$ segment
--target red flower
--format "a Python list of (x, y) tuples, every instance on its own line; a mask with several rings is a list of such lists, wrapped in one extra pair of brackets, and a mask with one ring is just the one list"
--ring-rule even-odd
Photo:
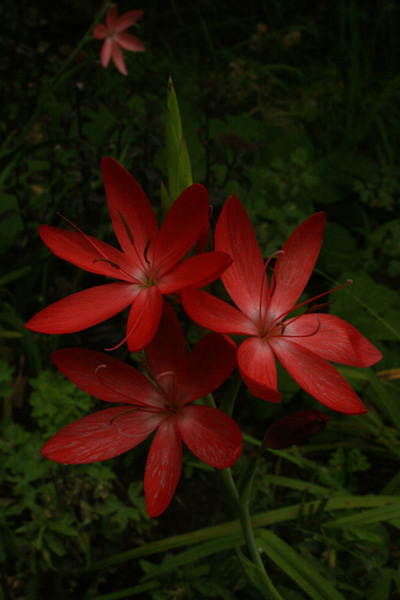
[(127, 71), (121, 49), (123, 48), (133, 52), (141, 52), (145, 51), (144, 45), (135, 37), (128, 33), (124, 33), (126, 29), (135, 23), (143, 15), (143, 11), (139, 10), (133, 10), (126, 13), (118, 18), (117, 13), (117, 5), (113, 4), (108, 11), (106, 17), (106, 24), (98, 24), (93, 31), (94, 38), (99, 39), (104, 39), (100, 54), (103, 67), (106, 68), (111, 58), (117, 68), (122, 74), (127, 75)]
[(277, 391), (276, 355), (284, 367), (303, 389), (322, 403), (334, 410), (345, 413), (357, 414), (365, 412), (365, 408), (349, 384), (328, 361), (354, 366), (365, 367), (372, 365), (382, 358), (381, 353), (352, 326), (338, 317), (328, 314), (305, 314), (287, 319), (289, 313), (301, 305), (295, 306), (312, 272), (321, 247), (326, 214), (318, 213), (309, 218), (292, 233), (279, 254), (269, 285), (267, 278), (267, 269), (270, 261), (265, 265), (250, 221), (242, 205), (236, 197), (232, 196), (227, 201), (218, 220), (215, 235), (215, 249), (229, 252), (233, 259), (233, 264), (221, 277), (226, 289), (238, 308), (232, 306), (203, 291), (191, 289), (183, 290), (181, 296), (185, 310), (192, 319), (203, 326), (218, 332), (248, 336), (238, 349), (238, 364), (243, 380), (255, 396), (274, 402), (280, 402), (280, 395)]
[(160, 321), (162, 306), (162, 294), (170, 294), (187, 285), (202, 286), (216, 279), (231, 262), (230, 256), (220, 252), (212, 252), (179, 261), (194, 244), (208, 221), (209, 199), (205, 188), (197, 183), (183, 192), (170, 209), (159, 232), (154, 212), (146, 196), (134, 178), (117, 162), (108, 157), (102, 160), (102, 171), (108, 204), (114, 229), (123, 252), (81, 232), (72, 232), (45, 225), (39, 227), (40, 236), (47, 246), (58, 256), (88, 271), (120, 279), (118, 283), (110, 283), (79, 292), (57, 302), (44, 309), (27, 322), (26, 327), (37, 332), (57, 334), (79, 331), (102, 322), (132, 304), (128, 320), (127, 333), (128, 347), (132, 353), (142, 349), (153, 339)]
[(209, 393), (221, 385), (236, 367), (236, 348), (228, 338), (214, 333), (206, 335), (186, 357), (184, 338), (177, 319), (171, 307), (164, 301), (162, 320), (158, 333), (145, 352), (149, 371), (155, 385), (139, 371), (112, 357), (98, 352), (76, 348), (56, 351), (52, 358), (57, 367), (82, 390), (100, 399), (120, 405), (87, 416), (65, 427), (47, 442), (42, 449), (42, 454), (53, 461), (69, 464), (81, 464), (100, 461), (117, 456), (136, 446), (157, 429), (150, 448), (145, 471), (144, 488), (148, 513), (154, 518), (166, 509), (172, 498), (180, 477), (182, 460), (182, 439), (197, 457), (211, 466), (223, 469), (233, 465), (241, 454), (242, 438), (240, 429), (230, 417), (215, 408), (190, 404), (195, 400)]
[(327, 422), (329, 419), (327, 415), (318, 410), (312, 409), (305, 410), (290, 414), (275, 421), (268, 429), (264, 437), (263, 444), (263, 448), (282, 449), (303, 442), (309, 437), (322, 433), (326, 428)]

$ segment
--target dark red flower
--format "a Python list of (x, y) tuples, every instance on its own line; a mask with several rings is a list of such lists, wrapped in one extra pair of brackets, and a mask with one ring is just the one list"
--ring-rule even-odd
[(87, 271), (119, 279), (118, 283), (109, 283), (76, 293), (45, 308), (28, 321), (26, 327), (34, 331), (53, 334), (76, 332), (102, 322), (131, 305), (126, 336), (130, 352), (136, 352), (144, 348), (154, 337), (160, 321), (162, 306), (162, 294), (171, 294), (186, 286), (203, 286), (217, 278), (231, 263), (231, 259), (226, 253), (210, 252), (180, 261), (196, 241), (208, 222), (209, 200), (205, 187), (196, 183), (183, 192), (168, 211), (160, 230), (150, 203), (136, 180), (111, 157), (102, 160), (102, 172), (110, 214), (114, 229), (122, 251), (81, 232), (68, 231), (46, 225), (39, 226), (40, 236), (47, 246), (58, 256)]
[(281, 449), (286, 448), (304, 441), (308, 438), (323, 432), (329, 419), (327, 415), (316, 409), (309, 409), (293, 413), (279, 419), (269, 427), (264, 437), (263, 448)]
[(82, 390), (97, 398), (119, 405), (82, 418), (61, 430), (45, 444), (41, 451), (44, 456), (54, 461), (69, 464), (80, 464), (100, 461), (117, 456), (136, 446), (157, 429), (150, 448), (145, 471), (144, 486), (147, 509), (150, 516), (155, 517), (163, 512), (171, 501), (180, 477), (182, 461), (182, 440), (197, 457), (211, 466), (223, 469), (233, 465), (241, 454), (242, 438), (240, 429), (230, 417), (217, 409), (192, 403), (220, 386), (236, 367), (236, 347), (228, 337), (212, 333), (201, 339), (187, 357), (185, 349), (185, 341), (177, 319), (171, 307), (164, 301), (161, 324), (155, 338), (145, 351), (148, 369), (154, 383), (134, 368), (108, 355), (93, 351), (76, 348), (56, 351), (52, 358), (57, 367)]
[(227, 252), (233, 257), (233, 264), (221, 277), (227, 291), (238, 309), (203, 291), (188, 288), (181, 292), (181, 298), (186, 312), (195, 322), (214, 331), (248, 336), (238, 349), (238, 364), (243, 380), (255, 396), (274, 402), (280, 402), (280, 395), (277, 391), (276, 355), (284, 367), (303, 389), (322, 403), (334, 410), (345, 413), (356, 414), (365, 412), (365, 408), (349, 384), (328, 361), (359, 367), (371, 366), (382, 358), (380, 351), (346, 321), (329, 314), (309, 314), (288, 318), (290, 312), (301, 306), (296, 304), (309, 279), (321, 248), (325, 219), (325, 213), (318, 213), (310, 217), (293, 232), (286, 242), (277, 260), (270, 283), (267, 278), (267, 270), (270, 264), (270, 259), (265, 265), (247, 213), (237, 198), (232, 195), (225, 204), (217, 224), (215, 235), (215, 249)]

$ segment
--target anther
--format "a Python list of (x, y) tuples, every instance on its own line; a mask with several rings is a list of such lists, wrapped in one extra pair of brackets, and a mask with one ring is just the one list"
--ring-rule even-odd
[(97, 258), (99, 259), (95, 259), (91, 262), (95, 263), (98, 262), (106, 262), (110, 264), (113, 267), (119, 270), (121, 270), (121, 267), (115, 263), (108, 259), (104, 258)]
[(134, 238), (127, 222), (125, 218), (121, 212), (119, 210), (118, 213), (121, 219), (127, 234), (129, 238), (132, 245), (134, 245)]
[(151, 239), (149, 238), (145, 247), (144, 252), (144, 258), (147, 264), (150, 265), (150, 262), (147, 257), (148, 252), (151, 241)]

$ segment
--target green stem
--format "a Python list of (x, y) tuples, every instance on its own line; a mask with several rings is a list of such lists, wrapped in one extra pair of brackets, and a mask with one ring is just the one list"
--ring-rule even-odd
[[(273, 584), (266, 571), (257, 546), (255, 537), (251, 522), (249, 509), (250, 503), (251, 490), (255, 472), (259, 461), (259, 454), (254, 463), (250, 468), (246, 480), (242, 494), (241, 495), (233, 479), (231, 469), (227, 468), (220, 471), (222, 479), (228, 492), (234, 500), (251, 561), (255, 565), (259, 568), (266, 590), (270, 594), (266, 597), (272, 600), (284, 600)], [(212, 394), (208, 394), (205, 398), (206, 403), (210, 406), (216, 408), (216, 405), (214, 400)]]

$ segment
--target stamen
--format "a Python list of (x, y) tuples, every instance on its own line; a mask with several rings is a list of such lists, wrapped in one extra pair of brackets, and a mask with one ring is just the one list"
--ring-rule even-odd
[(109, 425), (109, 426), (117, 419), (128, 414), (136, 412), (139, 410), (137, 407), (133, 407), (135, 408), (129, 409), (116, 415), (110, 420)]
[[(146, 244), (144, 251), (144, 257), (141, 257), (136, 246), (133, 235), (125, 218), (123, 214), (119, 210), (118, 213), (122, 221), (124, 227), (131, 243), (134, 249), (135, 253), (140, 265), (146, 274), (147, 269), (145, 264), (146, 262), (148, 267), (150, 266), (150, 262), (147, 257), (148, 251), (151, 241), (150, 237)], [(151, 277), (153, 281), (155, 280), (151, 269), (149, 269)]]
[[(275, 319), (271, 322), (270, 327), (276, 323), (281, 321), (291, 312), (319, 298), (327, 295), (331, 293), (349, 285), (353, 284), (353, 280), (348, 279), (346, 283), (333, 289), (313, 297), (297, 305), (281, 314)], [(317, 308), (322, 306), (324, 305), (318, 305)], [(312, 308), (308, 310), (312, 310), (313, 306)]]
[(115, 263), (108, 259), (104, 258), (98, 258), (100, 259), (95, 259), (94, 258), (93, 263), (100, 262), (106, 262), (110, 264), (113, 267), (119, 270), (121, 270), (121, 267)]
[(111, 348), (105, 348), (106, 351), (112, 351), (118, 348), (130, 337), (137, 327), (139, 323), (144, 312), (145, 306), (144, 304), (141, 311), (141, 312), (134, 325), (133, 326), (122, 340), (122, 341), (115, 346)]
[(145, 247), (144, 252), (144, 258), (147, 264), (150, 266), (150, 262), (147, 257), (148, 252), (151, 241), (151, 239), (149, 238)]
[(105, 253), (84, 233), (73, 223), (67, 218), (60, 213), (56, 213), (65, 220), (84, 237), (84, 239), (103, 257), (95, 260), (94, 258), (93, 263), (101, 261), (108, 262), (110, 265), (119, 270), (127, 276), (132, 282), (137, 283), (141, 283), (127, 271), (109, 259), (107, 257)]
[(82, 235), (89, 244), (106, 260), (108, 260), (107, 257), (103, 251), (85, 234), (73, 223), (67, 218), (60, 213), (56, 213), (65, 220)]
[(127, 234), (129, 238), (132, 245), (134, 245), (134, 239), (132, 233), (126, 220), (122, 213), (119, 210), (118, 213), (121, 219)]
[(271, 261), (276, 255), (284, 253), (285, 251), (281, 250), (277, 251), (270, 256), (265, 264), (263, 273), (260, 293), (259, 314), (259, 319), (260, 325), (263, 321), (263, 309), (262, 311), (263, 303), (264, 287), (267, 286), (267, 303), (264, 314), (264, 318), (266, 317), (271, 299), (276, 287), (276, 283), (274, 274), (274, 270), (272, 268), (272, 274), (270, 286), (268, 287), (267, 271)]

